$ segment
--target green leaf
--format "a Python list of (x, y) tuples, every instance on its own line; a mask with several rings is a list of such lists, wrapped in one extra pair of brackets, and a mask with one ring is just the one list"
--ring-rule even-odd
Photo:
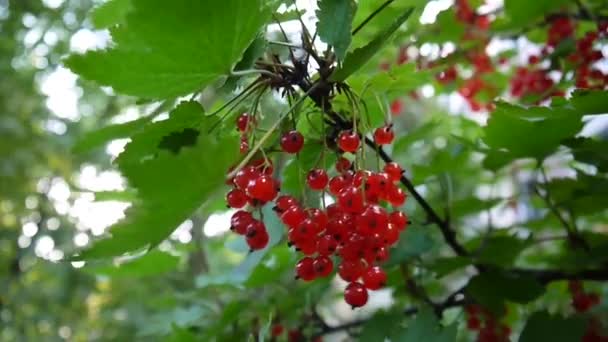
[(322, 0), (317, 3), (319, 8), (316, 13), (318, 18), (317, 27), (318, 34), (322, 41), (333, 47), (336, 55), (339, 61), (343, 61), (351, 41), (351, 33), (352, 21), (354, 17), (356, 9), (356, 3), (351, 0)]
[(400, 16), (387, 28), (379, 34), (365, 46), (358, 48), (347, 54), (341, 67), (337, 68), (333, 73), (331, 77), (331, 81), (341, 82), (345, 80), (369, 61), (381, 48), (388, 40), (395, 31), (409, 18), (413, 11), (413, 8), (409, 8)]
[(180, 258), (167, 253), (155, 250), (133, 260), (125, 263), (114, 266), (113, 265), (100, 267), (88, 266), (83, 269), (87, 272), (114, 277), (143, 277), (160, 275), (174, 270), (177, 268)]
[(431, 133), (440, 126), (439, 120), (431, 120), (412, 130), (406, 134), (404, 134), (395, 141), (393, 148), (394, 152), (399, 154), (405, 152), (416, 142), (424, 139), (431, 135)]
[(601, 140), (584, 137), (579, 137), (565, 141), (564, 144), (571, 148), (575, 159), (588, 164), (596, 166), (599, 172), (608, 172), (608, 152), (608, 140)]
[(363, 89), (369, 89), (375, 93), (379, 94), (388, 93), (397, 93), (400, 95), (408, 91), (413, 90), (421, 86), (430, 82), (433, 78), (432, 72), (424, 70), (417, 70), (415, 63), (407, 63), (393, 67), (387, 71), (378, 72), (371, 79), (369, 74), (361, 75), (356, 79), (352, 78), (350, 83), (353, 87)]
[(527, 157), (542, 158), (553, 152), (560, 144), (562, 140), (575, 136), (582, 128), (582, 113), (575, 109), (564, 107), (553, 108), (541, 107), (532, 107), (526, 108), (499, 102), (496, 109), (492, 114), (484, 130), (485, 134), (484, 141), (493, 149), (504, 149), (511, 153), (512, 157)]
[(125, 94), (154, 99), (176, 97), (200, 90), (207, 84), (230, 72), (245, 50), (255, 38), (266, 20), (268, 12), (263, 0), (242, 1), (238, 0), (214, 0), (202, 2), (179, 0), (168, 2), (160, 0), (131, 0), (133, 8), (129, 13), (124, 24), (116, 27), (112, 30), (114, 45), (109, 49), (102, 51), (91, 51), (83, 55), (72, 55), (64, 62), (70, 69), (85, 78), (112, 87), (117, 91)]
[(392, 339), (393, 341), (414, 342), (422, 341), (429, 342), (451, 342), (456, 340), (457, 330), (457, 323), (453, 324), (447, 327), (442, 327), (433, 312), (430, 308), (425, 307), (422, 308), (413, 321), (409, 322), (408, 326), (405, 328)]
[(575, 316), (566, 318), (555, 315), (551, 315), (545, 311), (539, 311), (534, 313), (529, 317), (519, 338), (519, 342), (533, 342), (545, 340), (549, 335), (552, 342), (563, 342), (580, 341), (585, 333), (588, 323), (586, 319), (582, 316)]
[(532, 23), (536, 20), (548, 15), (555, 11), (559, 11), (563, 5), (570, 3), (570, 0), (540, 0), (531, 2), (527, 0), (506, 0), (504, 5), (506, 14), (510, 19), (513, 26), (520, 27), (526, 26)]
[[(138, 200), (126, 211), (126, 218), (110, 228), (111, 237), (98, 241), (79, 255), (77, 259), (101, 258), (115, 256), (147, 247), (153, 247), (162, 241), (181, 223), (209, 198), (211, 194), (223, 185), (226, 169), (235, 162), (238, 143), (236, 136), (222, 136), (207, 133), (213, 119), (205, 118), (201, 106), (196, 102), (183, 102), (172, 112), (168, 120), (152, 123), (134, 136), (124, 151), (117, 159), (120, 170), (128, 180), (130, 185), (137, 189)], [(160, 149), (159, 145), (163, 138), (173, 132), (182, 130), (185, 128), (196, 129), (202, 132), (194, 146), (184, 147), (177, 153)]]
[(115, 139), (126, 138), (130, 136), (140, 129), (149, 122), (151, 118), (145, 117), (139, 119), (120, 124), (110, 125), (88, 133), (81, 138), (77, 140), (73, 148), (73, 153), (83, 153), (102, 146), (107, 143)]
[(445, 276), (455, 271), (465, 267), (471, 264), (472, 260), (466, 257), (456, 257), (451, 257), (437, 258), (425, 266), (436, 273), (438, 278)]
[(170, 336), (164, 341), (169, 342), (195, 342), (199, 341), (194, 333), (193, 333), (186, 328), (182, 328), (174, 324), (172, 327), (172, 331)]
[(579, 89), (574, 92), (570, 101), (575, 108), (580, 111), (584, 114), (588, 115), (599, 114), (604, 114), (608, 113), (608, 91), (596, 90), (585, 90)]
[(385, 341), (386, 338), (390, 338), (393, 334), (397, 333), (400, 327), (398, 322), (403, 321), (404, 317), (403, 312), (395, 311), (379, 311), (372, 316), (363, 326), (361, 333), (359, 337), (359, 341)]
[(533, 276), (522, 276), (504, 273), (496, 271), (487, 271), (473, 277), (467, 285), (466, 292), (474, 298), (476, 302), (495, 313), (499, 313), (503, 310), (505, 300), (517, 303), (524, 304), (533, 301), (544, 293), (545, 289)]
[(476, 241), (478, 243), (482, 243), (483, 245), (476, 255), (477, 262), (500, 266), (511, 266), (519, 254), (530, 245), (531, 241), (519, 239), (515, 237), (504, 235), (496, 235), (490, 237), (487, 239), (481, 238)]
[(487, 210), (495, 206), (503, 200), (501, 199), (491, 199), (483, 200), (473, 196), (457, 200), (452, 203), (452, 208), (451, 212), (454, 217), (460, 217), (468, 215), (477, 213), (481, 211)]
[(91, 19), (93, 26), (97, 29), (103, 29), (123, 22), (128, 13), (132, 8), (131, 0), (108, 0), (99, 6), (93, 9), (91, 15)]
[(434, 242), (430, 235), (428, 227), (418, 226), (410, 226), (402, 235), (398, 243), (391, 252), (389, 261), (386, 263), (389, 265), (396, 265), (417, 257), (430, 250), (434, 246)]

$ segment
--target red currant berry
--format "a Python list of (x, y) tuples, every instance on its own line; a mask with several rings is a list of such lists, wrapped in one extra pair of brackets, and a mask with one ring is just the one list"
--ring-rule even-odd
[(375, 261), (380, 263), (384, 262), (388, 260), (390, 256), (389, 251), (387, 247), (380, 247), (376, 252), (376, 257)]
[(329, 181), (329, 191), (332, 195), (336, 196), (337, 195), (347, 186), (351, 184), (351, 183), (347, 178), (347, 177), (343, 175), (339, 175), (334, 177)]
[(331, 259), (329, 257), (321, 255), (321, 256), (316, 257), (313, 262), (313, 267), (318, 276), (323, 277), (329, 276), (332, 273), (333, 269), (333, 263)]
[(337, 248), (338, 244), (338, 243), (334, 238), (332, 235), (328, 235), (326, 234), (321, 237), (317, 242), (317, 251), (320, 255), (324, 255), (328, 256), (334, 254)]
[(240, 132), (244, 132), (249, 129), (254, 122), (253, 118), (247, 113), (243, 113), (237, 118), (236, 122), (237, 128)]
[(405, 213), (404, 213), (400, 211), (394, 211), (390, 213), (389, 218), (389, 223), (390, 223), (396, 228), (400, 231), (405, 230), (409, 224), (409, 220)]
[(284, 329), (283, 325), (279, 324), (274, 324), (272, 327), (271, 333), (273, 337), (278, 337), (283, 334)]
[(305, 281), (311, 281), (315, 279), (317, 275), (313, 266), (314, 260), (309, 257), (305, 257), (299, 261), (296, 265), (296, 279), (301, 279)]
[(240, 189), (246, 190), (249, 183), (257, 178), (261, 173), (253, 166), (246, 166), (238, 171), (235, 176), (234, 181), (234, 185)]
[(366, 270), (362, 277), (363, 282), (366, 288), (372, 290), (376, 290), (381, 288), (385, 285), (387, 280), (387, 276), (384, 270), (383, 270), (378, 266), (373, 266)]
[(247, 230), (248, 225), (254, 221), (252, 214), (248, 212), (243, 210), (239, 210), (232, 215), (231, 220), (231, 224), (230, 229), (240, 235), (245, 235)]
[(276, 197), (277, 193), (277, 184), (274, 179), (270, 176), (266, 175), (261, 175), (251, 182), (249, 184), (247, 187), (247, 192), (249, 196), (255, 199), (265, 202), (271, 201)]
[(351, 165), (351, 162), (347, 159), (343, 157), (339, 157), (335, 165), (336, 171), (340, 173), (343, 173), (350, 169)]
[(392, 115), (399, 115), (403, 110), (403, 103), (400, 99), (396, 99), (391, 103), (390, 110)]
[(348, 282), (352, 282), (357, 280), (363, 273), (365, 269), (363, 264), (361, 260), (357, 259), (358, 260), (344, 260), (339, 264), (338, 269), (338, 273), (342, 279)]
[(253, 251), (262, 249), (266, 247), (269, 241), (269, 236), (263, 222), (256, 220), (248, 225), (246, 233), (246, 241), (251, 250)]
[(481, 326), (481, 323), (479, 318), (475, 316), (472, 316), (467, 318), (467, 329), (472, 331), (479, 330)]
[(281, 137), (280, 142), (281, 147), (284, 152), (290, 153), (294, 154), (299, 152), (302, 148), (304, 143), (304, 139), (301, 133), (297, 131), (293, 130), (286, 133)]
[(385, 125), (387, 126), (377, 128), (374, 132), (374, 139), (377, 145), (386, 145), (391, 143), (394, 139), (394, 133), (392, 129), (392, 125)]
[(292, 206), (296, 206), (299, 205), (297, 201), (294, 197), (287, 195), (282, 195), (277, 198), (275, 202), (275, 207), (273, 208), (276, 212), (281, 213), (282, 213), (288, 209)]
[(383, 235), (385, 245), (391, 246), (395, 244), (399, 239), (400, 231), (392, 225), (388, 225), (388, 226)]
[(404, 204), (406, 199), (406, 195), (404, 191), (398, 186), (394, 186), (389, 190), (388, 195), (388, 200), (391, 204), (394, 207), (398, 207)]
[(339, 148), (346, 152), (350, 152), (352, 153), (356, 151), (359, 147), (360, 143), (360, 139), (356, 132), (351, 131), (343, 131), (339, 134), (337, 145), (338, 143)]
[(282, 213), (281, 218), (282, 222), (289, 227), (297, 227), (300, 223), (306, 219), (306, 215), (303, 209), (296, 205), (290, 207)]
[(248, 152), (249, 150), (249, 143), (247, 137), (248, 136), (242, 135), (240, 140), (239, 151), (242, 154), (244, 154)]
[(358, 188), (354, 186), (348, 186), (341, 191), (337, 197), (337, 201), (340, 208), (349, 213), (359, 213), (363, 211), (364, 207), (363, 195), (362, 191)]
[(394, 162), (390, 162), (385, 165), (383, 169), (384, 171), (389, 177), (393, 182), (398, 182), (400, 179), (402, 175), (403, 171), (401, 167), (396, 163)]
[(369, 236), (376, 233), (383, 234), (387, 230), (388, 226), (388, 215), (386, 211), (381, 207), (377, 205), (368, 205), (365, 209), (361, 214), (357, 216), (356, 221), (356, 226), (357, 230), (361, 235), (365, 236)]
[(356, 282), (351, 282), (346, 288), (344, 292), (344, 298), (346, 302), (353, 308), (360, 307), (366, 304), (368, 300), (368, 292), (366, 288), (360, 283)]
[(324, 230), (328, 223), (328, 217), (325, 212), (319, 209), (315, 208), (309, 208), (305, 210), (305, 212), (309, 219), (319, 227), (320, 231)]
[(328, 182), (328, 176), (325, 170), (321, 169), (314, 169), (310, 171), (309, 172), (307, 176), (307, 183), (311, 189), (316, 190), (322, 190), (327, 186)]
[(227, 193), (226, 198), (228, 206), (236, 209), (241, 208), (247, 204), (248, 200), (248, 198), (245, 192), (239, 189), (233, 189)]

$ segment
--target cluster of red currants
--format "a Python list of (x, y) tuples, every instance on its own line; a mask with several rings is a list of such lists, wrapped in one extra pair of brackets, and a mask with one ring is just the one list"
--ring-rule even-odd
[[(406, 199), (404, 191), (396, 184), (401, 179), (402, 169), (395, 163), (386, 164), (382, 172), (373, 172), (366, 170), (353, 171), (351, 161), (341, 156), (335, 164), (336, 175), (330, 178), (326, 169), (313, 169), (308, 172), (307, 185), (312, 191), (327, 191), (335, 198), (335, 202), (322, 209), (301, 207), (292, 197), (282, 196), (277, 199), (275, 209), (288, 230), (288, 242), (305, 256), (296, 264), (296, 278), (309, 281), (330, 275), (334, 269), (333, 255), (340, 261), (337, 268), (339, 276), (349, 283), (344, 292), (345, 301), (354, 308), (365, 305), (368, 299), (368, 290), (377, 290), (384, 286), (387, 278), (385, 271), (377, 264), (388, 259), (390, 247), (398, 241), (400, 233), (408, 226), (408, 219), (403, 212), (396, 210), (390, 212), (380, 205), (382, 200), (396, 208), (404, 204)], [(358, 135), (351, 131), (342, 131), (337, 140), (337, 144), (341, 151), (355, 153), (360, 147), (361, 142)], [(380, 145), (391, 143), (394, 137), (391, 125), (376, 129), (374, 136), (375, 142)]]
[[(571, 305), (577, 313), (585, 313), (595, 306), (600, 305), (600, 296), (596, 293), (585, 292), (582, 282), (575, 280), (571, 280), (568, 284), (568, 288), (572, 298)], [(608, 336), (602, 336), (602, 328), (601, 321), (596, 317), (590, 317), (590, 320), (582, 340), (584, 342), (608, 342)]]
[[(323, 208), (307, 208), (301, 205), (297, 199), (289, 195), (279, 194), (280, 182), (272, 176), (273, 164), (266, 158), (256, 159), (236, 172), (234, 178), (227, 181), (233, 187), (226, 196), (228, 207), (239, 209), (231, 218), (231, 230), (245, 237), (251, 251), (265, 248), (270, 240), (263, 220), (244, 208), (255, 208), (274, 200), (274, 210), (287, 228), (287, 243), (305, 256), (296, 264), (296, 278), (306, 281), (328, 276), (334, 272), (333, 256), (340, 261), (337, 270), (341, 278), (349, 282), (344, 294), (345, 301), (354, 308), (365, 305), (368, 299), (368, 290), (377, 290), (385, 284), (387, 275), (377, 264), (388, 259), (390, 247), (397, 243), (401, 232), (408, 226), (408, 218), (404, 213), (396, 209), (406, 202), (406, 194), (398, 184), (403, 171), (399, 165), (393, 162), (386, 164), (381, 173), (367, 170), (355, 170), (351, 161), (342, 154), (335, 164), (335, 176), (330, 178), (327, 170), (318, 167), (308, 171), (306, 182), (310, 190), (319, 192), (322, 198), (327, 192), (333, 196), (335, 202)], [(361, 137), (352, 130), (341, 131), (335, 143), (343, 153), (356, 153), (361, 147)], [(282, 151), (291, 154), (300, 152), (304, 144), (304, 137), (298, 131), (288, 131), (281, 136), (280, 145)], [(377, 145), (388, 145), (395, 139), (391, 124), (375, 129), (373, 136)], [(253, 121), (244, 113), (237, 120), (237, 128), (242, 132), (247, 132)], [(394, 209), (390, 213), (382, 203), (390, 204)]]
[(511, 328), (503, 323), (499, 324), (496, 319), (496, 318), (492, 313), (477, 305), (467, 305), (465, 309), (467, 316), (467, 327), (469, 330), (479, 332), (476, 341), (481, 342), (504, 342), (509, 341), (509, 336), (511, 333)]
[(568, 285), (569, 290), (572, 297), (572, 305), (576, 312), (581, 313), (586, 312), (594, 306), (600, 304), (600, 296), (596, 293), (589, 293), (585, 292), (582, 283), (579, 281), (570, 281)]

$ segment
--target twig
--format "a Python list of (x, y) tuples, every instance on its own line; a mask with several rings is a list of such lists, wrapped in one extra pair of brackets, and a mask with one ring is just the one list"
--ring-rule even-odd
[(351, 35), (353, 35), (353, 36), (357, 33), (370, 21), (379, 13), (385, 8), (393, 2), (395, 1), (393, 0), (388, 0), (385, 2), (379, 7), (375, 10), (361, 23), (354, 29), (353, 30)]

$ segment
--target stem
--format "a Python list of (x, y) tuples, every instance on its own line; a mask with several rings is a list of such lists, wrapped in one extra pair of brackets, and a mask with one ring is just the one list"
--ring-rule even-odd
[(351, 32), (353, 36), (357, 33), (370, 21), (379, 13), (385, 8), (393, 2), (395, 1), (393, 0), (388, 0), (385, 2), (373, 12), (360, 24)]
[(277, 76), (271, 72), (267, 70), (261, 69), (246, 69), (248, 70), (244, 70), (232, 71), (231, 74), (233, 76), (241, 76), (256, 75), (260, 74), (265, 75), (272, 77), (273, 77)]

